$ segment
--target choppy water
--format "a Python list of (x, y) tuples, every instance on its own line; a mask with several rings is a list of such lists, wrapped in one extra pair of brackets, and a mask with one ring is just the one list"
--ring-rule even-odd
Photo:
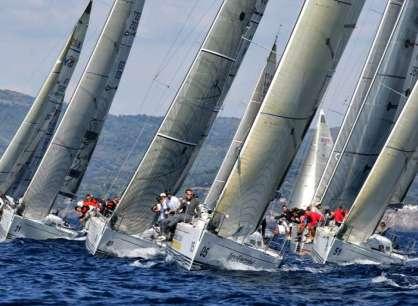
[(308, 304), (338, 305), (345, 304), (370, 305), (418, 305), (418, 261), (413, 261), (402, 267), (385, 267), (369, 265), (328, 266), (314, 264), (308, 259), (288, 256), (279, 272), (236, 272), (211, 270), (192, 272), (186, 272), (166, 259), (147, 261), (139, 261), (131, 259), (105, 258), (98, 258), (88, 255), (82, 242), (64, 241), (50, 241), (46, 242), (21, 240), (0, 244), (0, 299), (1, 303), (34, 304), (56, 304), (60, 305), (73, 304), (85, 305), (104, 304), (153, 304), (184, 303), (196, 305), (205, 304), (234, 304), (238, 305), (259, 304), (299, 305)]

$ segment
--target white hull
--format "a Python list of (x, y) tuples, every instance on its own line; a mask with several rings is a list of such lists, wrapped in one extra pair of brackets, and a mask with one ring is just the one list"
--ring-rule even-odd
[(188, 270), (193, 270), (200, 269), (204, 267), (211, 267), (229, 270), (264, 270), (277, 271), (282, 260), (282, 256), (271, 250), (258, 249), (244, 244), (241, 244), (229, 239), (222, 238), (206, 230), (204, 221), (198, 220), (195, 225), (184, 223), (178, 223), (176, 231), (172, 243), (168, 246), (168, 251), (174, 258), (178, 264)]
[(164, 245), (160, 245), (150, 239), (145, 239), (141, 237), (129, 235), (111, 229), (106, 218), (100, 216), (90, 218), (86, 242), (86, 246), (89, 252), (93, 255), (99, 255), (134, 258), (143, 258), (148, 259), (163, 254), (165, 249)]
[(371, 248), (366, 245), (359, 245), (343, 241), (335, 237), (335, 232), (326, 227), (324, 228), (318, 228), (311, 252), (313, 258), (316, 262), (323, 263), (348, 264), (356, 263), (385, 264), (402, 264), (406, 261), (406, 257), (396, 253), (387, 253), (377, 250)]
[(79, 240), (83, 239), (79, 232), (71, 229), (56, 225), (52, 225), (46, 224), (41, 221), (24, 218), (15, 214), (15, 211), (9, 207), (5, 207), (0, 223), (0, 241), (3, 241), (18, 238), (24, 238), (38, 240), (58, 239)]

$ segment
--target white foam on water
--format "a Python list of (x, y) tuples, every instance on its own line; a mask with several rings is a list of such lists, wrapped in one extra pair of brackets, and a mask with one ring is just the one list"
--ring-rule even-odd
[(358, 259), (356, 260), (351, 261), (353, 262), (349, 262), (338, 264), (341, 266), (359, 265), (381, 265), (381, 263), (369, 260), (362, 259)]
[(155, 261), (145, 261), (137, 260), (130, 264), (130, 266), (137, 267), (145, 269), (148, 269), (153, 267), (159, 263)]
[(257, 267), (251, 266), (238, 262), (224, 261), (222, 264), (224, 268), (228, 270), (241, 271), (253, 271), (276, 272), (280, 269), (276, 268), (278, 269), (270, 269), (261, 267)]
[(160, 248), (156, 247), (151, 247), (149, 248), (138, 248), (133, 250), (129, 250), (111, 249), (111, 252), (115, 254), (119, 257), (130, 258), (140, 258), (145, 259), (147, 260), (152, 259), (163, 254), (163, 252)]
[[(379, 276), (375, 277), (370, 281), (375, 284), (380, 284), (380, 283), (389, 285), (390, 286), (397, 288), (408, 289), (416, 289), (418, 288), (418, 284), (413, 284), (401, 285), (397, 283), (392, 279), (391, 279), (384, 273), (383, 273)], [(406, 276), (402, 274), (395, 274), (397, 275), (406, 278)]]
[(298, 271), (304, 272), (308, 272), (314, 274), (322, 273), (326, 273), (329, 272), (332, 267), (328, 265), (326, 265), (319, 267), (313, 267), (305, 266), (307, 265), (300, 263), (302, 264), (296, 265), (283, 265), (280, 269), (281, 271), (288, 272), (300, 272)]

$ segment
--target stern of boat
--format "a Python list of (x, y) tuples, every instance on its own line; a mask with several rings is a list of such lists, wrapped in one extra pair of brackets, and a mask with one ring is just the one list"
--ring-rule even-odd
[(328, 259), (328, 255), (333, 245), (335, 238), (336, 229), (329, 227), (318, 227), (315, 236), (314, 240), (311, 247), (311, 255), (315, 262), (320, 263), (326, 263)]
[(91, 217), (86, 242), (86, 246), (89, 252), (93, 255), (113, 256), (120, 257), (149, 259), (161, 255), (164, 251), (165, 245), (158, 245), (152, 240), (139, 236), (126, 234), (112, 229), (108, 224), (105, 218), (101, 216)]
[(102, 239), (102, 235), (105, 229), (106, 226), (107, 228), (107, 223), (105, 219), (99, 216), (94, 216), (89, 219), (88, 228), (86, 239), (86, 247), (89, 253), (93, 255), (95, 255), (98, 250), (99, 244), (100, 244)]
[(200, 268), (199, 264), (195, 263), (194, 260), (195, 254), (205, 228), (206, 222), (202, 220), (196, 220), (193, 224), (185, 223), (178, 223), (176, 229), (172, 242), (168, 244), (168, 250), (178, 264), (183, 267), (187, 270), (194, 270)]
[(0, 222), (0, 241), (4, 241), (8, 239), (12, 239), (10, 232), (11, 227), (12, 227), (15, 215), (15, 210), (9, 206), (8, 205), (3, 208), (1, 219)]

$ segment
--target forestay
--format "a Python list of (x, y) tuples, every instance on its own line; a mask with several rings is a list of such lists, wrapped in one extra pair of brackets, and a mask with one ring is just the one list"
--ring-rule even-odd
[(176, 192), (183, 181), (212, 125), (241, 63), (243, 57), (255, 32), (267, 4), (267, 0), (226, 0), (222, 5), (209, 31), (201, 48), (168, 111), (160, 127), (123, 195), (114, 217), (114, 228), (129, 234), (134, 234), (142, 232), (151, 226), (154, 215), (150, 208), (156, 197), (161, 191), (169, 191)]
[(367, 240), (373, 233), (384, 213), (397, 183), (407, 169), (408, 162), (413, 156), (418, 144), (418, 88), (416, 84), (390, 135), (364, 184), (355, 200), (351, 210), (348, 215), (340, 231), (339, 235), (345, 240), (358, 244)]
[(306, 158), (296, 179), (296, 184), (292, 192), (289, 204), (289, 207), (295, 207), (305, 209), (310, 205), (314, 194), (325, 168), (333, 147), (333, 141), (330, 130), (326, 122), (325, 114), (321, 109), (319, 116), (318, 122), (316, 126), (315, 133)]
[(205, 205), (209, 210), (213, 209), (221, 193), (227, 179), (239, 155), (239, 153), (246, 138), (254, 121), (270, 85), (277, 67), (276, 44), (275, 42), (270, 53), (265, 66), (259, 78), (253, 93), (238, 127), (233, 139), (215, 179), (211, 186), (205, 199)]
[(66, 181), (63, 179), (69, 176), (76, 179), (84, 173), (76, 173), (77, 169), (85, 170), (84, 160), (80, 160), (80, 167), (74, 167), (74, 160), (88, 151), (88, 159), (93, 150), (100, 132), (102, 125), (110, 106), (122, 75), (130, 50), (134, 40), (145, 0), (132, 1), (128, 0), (116, 0), (94, 50), (81, 79), (72, 98), (69, 106), (36, 173), (23, 198), (26, 208), (24, 212), (25, 217), (40, 219), (47, 215), (58, 193)]
[[(412, 65), (411, 61), (414, 50), (414, 43), (418, 29), (416, 22), (418, 10), (416, 1), (405, 1), (401, 8), (402, 1), (390, 1), (387, 7), (374, 43), (365, 66), (336, 141), (332, 154), (317, 191), (315, 199), (324, 205), (333, 208), (341, 205), (346, 208), (350, 207), (368, 174), (391, 130), (396, 119), (406, 100), (405, 94), (407, 95), (413, 85), (406, 81)], [(384, 50), (383, 55), (380, 50)]]
[(277, 188), (281, 183), (298, 149), (348, 40), (354, 28), (364, 2), (357, 0), (348, 1), (308, 0), (304, 5), (280, 63), (272, 83), (238, 159), (228, 179), (215, 211), (216, 215), (221, 217), (221, 224), (215, 224), (221, 236), (242, 238), (255, 231), (263, 215)]
[[(48, 133), (56, 128), (55, 114), (61, 110), (66, 90), (77, 64), (85, 37), (89, 22), (92, 3), (90, 2), (88, 6), (74, 28), (58, 58), (38, 94), (30, 109), (8, 147), (0, 160), (0, 193), (4, 193), (19, 197), (23, 194), (21, 193), (16, 193), (16, 188), (23, 184), (20, 188), (27, 187), (27, 184), (23, 183), (25, 175), (23, 173), (24, 171), (33, 172), (39, 164), (39, 160), (32, 161), (33, 157), (38, 148), (43, 147)], [(40, 150), (36, 154), (43, 155), (45, 151)], [(30, 164), (31, 169), (28, 168)]]

